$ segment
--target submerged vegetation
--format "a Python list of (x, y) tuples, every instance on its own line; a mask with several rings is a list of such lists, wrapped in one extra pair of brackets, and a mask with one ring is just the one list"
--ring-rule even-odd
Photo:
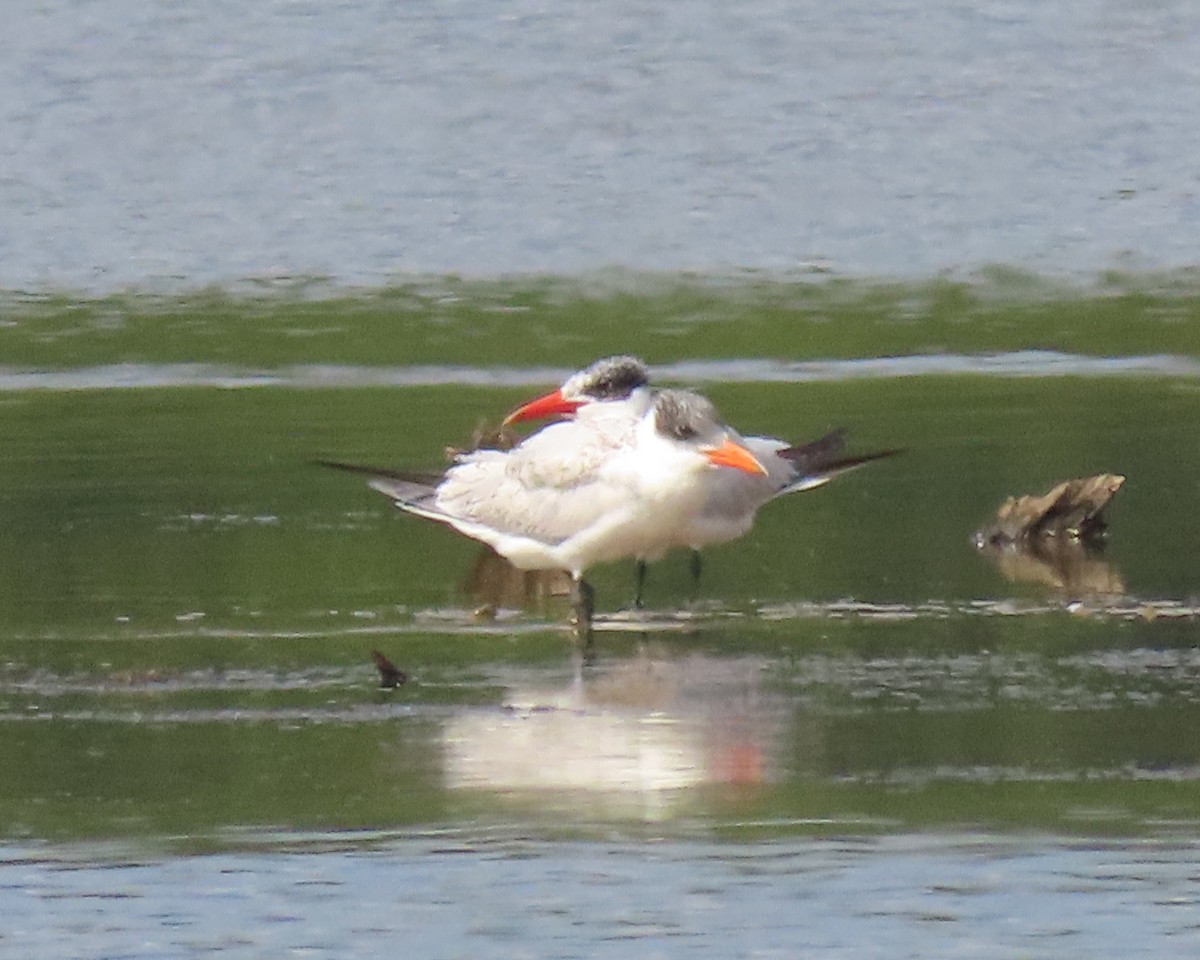
[(1200, 280), (1191, 271), (1154, 277), (1110, 274), (1085, 287), (998, 269), (967, 279), (886, 282), (806, 275), (792, 279), (746, 274), (722, 278), (613, 272), (577, 279), (529, 277), (471, 281), (450, 277), (407, 280), (379, 290), (350, 291), (311, 280), (265, 285), (232, 292), (217, 290), (168, 295), (133, 293), (98, 298), (10, 293), (0, 297), (0, 366), (11, 369), (51, 369), (115, 363), (209, 363), (268, 369), (297, 364), (531, 366), (578, 367), (594, 357), (634, 350), (655, 365), (699, 358), (840, 359), (914, 354), (1054, 350), (1089, 356), (1173, 355), (1200, 357)]

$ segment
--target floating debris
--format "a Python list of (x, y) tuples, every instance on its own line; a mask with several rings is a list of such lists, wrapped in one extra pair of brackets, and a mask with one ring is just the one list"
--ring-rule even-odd
[(463, 447), (446, 447), (445, 452), (448, 458), (453, 460), (460, 456), (479, 450), (491, 450), (506, 451), (512, 449), (518, 442), (518, 436), (509, 426), (502, 424), (498, 426), (487, 420), (478, 422), (467, 445)]
[(1094, 476), (1069, 480), (1060, 483), (1042, 496), (1009, 497), (999, 509), (993, 521), (973, 535), (977, 546), (1017, 543), (1043, 537), (1061, 537), (1079, 541), (1094, 540), (1103, 536), (1107, 526), (1103, 513), (1105, 507), (1124, 483), (1124, 475), (1100, 474)]
[(381, 652), (377, 650), (371, 650), (371, 656), (380, 676), (380, 687), (384, 689), (393, 689), (405, 683), (408, 679), (407, 674), (402, 671)]
[(973, 535), (975, 547), (993, 560), (1002, 576), (1011, 581), (1033, 583), (1079, 595), (1124, 594), (1125, 585), (1120, 575), (1103, 557), (1104, 537), (1107, 527), (1104, 509), (1125, 481), (1122, 475), (1100, 474), (1061, 482), (1042, 496), (1009, 497), (997, 512), (992, 522)]

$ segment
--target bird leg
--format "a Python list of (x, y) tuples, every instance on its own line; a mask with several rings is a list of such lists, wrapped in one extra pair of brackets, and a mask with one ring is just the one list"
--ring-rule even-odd
[(590, 646), (592, 633), (592, 621), (594, 609), (594, 590), (588, 582), (581, 577), (573, 578), (572, 591), (571, 595), (573, 615), (572, 620), (577, 637), (585, 647)]
[(635, 574), (635, 584), (634, 609), (641, 610), (643, 606), (643, 593), (647, 570), (647, 564), (645, 560), (639, 558), (636, 563)]
[(694, 586), (698, 585), (701, 577), (702, 567), (702, 557), (700, 551), (692, 549), (690, 559), (690, 570)]

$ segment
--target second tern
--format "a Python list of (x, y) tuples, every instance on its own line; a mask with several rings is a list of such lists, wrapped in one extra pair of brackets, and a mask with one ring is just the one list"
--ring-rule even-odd
[[(700, 548), (738, 538), (750, 530), (758, 510), (768, 502), (789, 493), (813, 489), (829, 482), (833, 477), (870, 462), (896, 454), (896, 449), (844, 457), (846, 431), (841, 428), (807, 444), (793, 445), (779, 439), (755, 436), (744, 438), (729, 427), (730, 437), (751, 452), (764, 469), (761, 473), (726, 471), (709, 472), (699, 481), (705, 492), (698, 506), (684, 516), (665, 547), (659, 543), (657, 553), (638, 555), (635, 605), (640, 606), (647, 562), (674, 546), (691, 548), (693, 578), (700, 575)], [(610, 456), (619, 447), (632, 443), (632, 428), (655, 401), (646, 364), (630, 355), (604, 358), (568, 378), (561, 387), (514, 410), (506, 419), (507, 424), (559, 415), (570, 417), (584, 436), (602, 429)], [(553, 437), (554, 444), (571, 434), (565, 429)]]

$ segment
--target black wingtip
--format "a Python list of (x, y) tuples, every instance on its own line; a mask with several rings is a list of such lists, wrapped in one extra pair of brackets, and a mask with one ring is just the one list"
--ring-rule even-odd
[(848, 457), (841, 456), (848, 434), (846, 428), (837, 428), (816, 440), (805, 444), (789, 447), (778, 452), (779, 456), (790, 461), (798, 474), (807, 475), (837, 474), (876, 460), (892, 457), (904, 452), (901, 447)]
[(308, 461), (311, 465), (323, 467), (375, 478), (382, 478), (412, 483), (428, 485), (435, 485), (443, 478), (440, 474), (428, 471), (411, 471), (356, 464), (320, 458), (315, 458)]
[(877, 451), (853, 457), (843, 458), (832, 462), (826, 469), (837, 472), (842, 472), (872, 462), (897, 456), (906, 452), (904, 448), (893, 448), (888, 450)]
[(332, 469), (361, 474), (376, 474), (380, 471), (376, 468), (363, 465), (354, 464), (320, 458), (313, 458), (308, 461), (309, 465), (319, 466)]

